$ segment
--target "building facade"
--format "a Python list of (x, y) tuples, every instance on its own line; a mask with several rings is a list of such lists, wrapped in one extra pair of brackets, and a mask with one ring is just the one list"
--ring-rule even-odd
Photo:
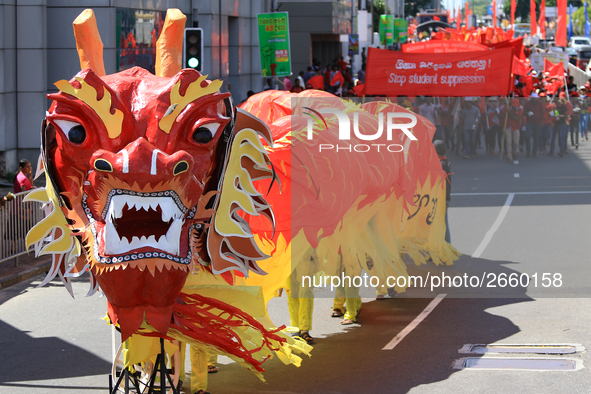
[(204, 31), (204, 49), (203, 74), (208, 74), (210, 79), (223, 79), (223, 91), (231, 91), (235, 103), (246, 98), (248, 90), (262, 91), (263, 81), (261, 76), (256, 25), (256, 14), (271, 10), (271, 0), (169, 0), (165, 1), (133, 0), (0, 0), (0, 176), (18, 171), (18, 161), (24, 157), (35, 164), (39, 155), (41, 122), (50, 103), (45, 94), (58, 91), (54, 83), (63, 79), (70, 80), (80, 69), (72, 26), (74, 19), (86, 8), (93, 8), (104, 47), (104, 60), (106, 73), (111, 74), (137, 65), (153, 71), (155, 55), (155, 42), (162, 27), (167, 8), (179, 8), (187, 17), (186, 27), (201, 27)]
[(141, 0), (0, 0), (0, 176), (18, 171), (18, 160), (25, 158), (35, 164), (39, 155), (41, 122), (51, 102), (45, 96), (58, 90), (53, 83), (64, 79), (68, 80), (81, 70), (71, 23), (84, 9), (93, 8), (103, 44), (105, 69), (108, 75), (135, 66), (140, 66), (154, 72), (155, 44), (163, 25), (167, 8), (179, 8), (187, 17), (186, 27), (201, 27), (204, 32), (203, 74), (207, 74), (209, 79), (223, 79), (222, 91), (231, 91), (235, 104), (245, 99), (249, 90), (260, 92), (265, 83), (261, 73), (258, 40), (257, 14), (275, 11), (288, 11), (291, 41), (292, 80), (316, 58), (322, 67), (347, 52), (347, 35), (356, 30), (357, 8), (365, 8), (365, 1), (343, 0), (286, 1), (276, 0), (171, 0), (163, 1)]
[(303, 1), (278, 1), (278, 11), (289, 13), (292, 65), (293, 74), (297, 75), (300, 71), (305, 71), (315, 59), (323, 67), (331, 63), (341, 55), (347, 55), (348, 35), (352, 33), (351, 27), (355, 23), (353, 17), (356, 13), (356, 1), (350, 0), (307, 0)]

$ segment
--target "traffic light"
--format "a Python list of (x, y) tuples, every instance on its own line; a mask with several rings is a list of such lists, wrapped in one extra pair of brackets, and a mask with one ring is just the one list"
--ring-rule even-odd
[(203, 59), (203, 30), (200, 28), (186, 28), (184, 36), (184, 68), (192, 68), (202, 73), (203, 65), (202, 63)]

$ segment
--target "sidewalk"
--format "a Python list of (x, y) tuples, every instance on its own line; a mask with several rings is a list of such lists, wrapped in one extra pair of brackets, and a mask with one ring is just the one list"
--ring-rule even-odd
[(25, 254), (18, 257), (18, 264), (16, 267), (14, 259), (0, 263), (0, 290), (19, 283), (38, 275), (43, 274), (51, 268), (51, 256), (44, 256), (37, 258), (34, 257), (34, 253), (30, 252), (29, 254)]

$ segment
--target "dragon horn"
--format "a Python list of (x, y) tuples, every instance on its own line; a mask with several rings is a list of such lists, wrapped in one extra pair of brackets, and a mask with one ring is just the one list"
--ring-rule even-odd
[(182, 66), (183, 35), (186, 20), (186, 16), (178, 9), (168, 9), (164, 25), (159, 38), (156, 44), (156, 57), (155, 72), (156, 76), (165, 77), (171, 77), (175, 75), (181, 70)]
[(81, 69), (89, 68), (100, 77), (106, 75), (103, 60), (103, 45), (98, 30), (95, 16), (93, 10), (87, 8), (77, 17), (73, 23), (74, 34), (76, 42), (77, 51), (79, 56)]

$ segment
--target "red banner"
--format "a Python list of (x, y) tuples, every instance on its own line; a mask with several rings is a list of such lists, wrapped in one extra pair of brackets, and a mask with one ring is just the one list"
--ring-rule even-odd
[(556, 27), (555, 42), (557, 46), (567, 47), (567, 0), (557, 0), (557, 18)]
[(545, 27), (546, 23), (545, 17), (546, 19), (545, 12), (545, 0), (542, 0), (540, 7), (540, 15), (538, 23), (539, 28), (540, 32), (540, 38), (545, 40), (546, 36), (546, 31)]
[(417, 54), (403, 53), (373, 48), (369, 48), (365, 84), (365, 94), (370, 95), (384, 95), (393, 97), (400, 95), (415, 96), (419, 95), (438, 96), (491, 96), (508, 95), (512, 79), (511, 73), (513, 64), (513, 49), (509, 48), (487, 51), (440, 54)]
[(414, 43), (403, 44), (401, 50), (405, 53), (446, 53), (469, 52), (481, 51), (490, 49), (485, 46), (477, 43), (461, 41), (443, 40), (432, 40), (428, 41)]
[(492, 4), (493, 18), (493, 27), (496, 28), (497, 24), (497, 9), (496, 0), (493, 0)]
[(467, 29), (469, 25), (469, 14), (470, 16), (469, 4), (467, 1), (465, 4), (465, 25)]
[(533, 38), (537, 33), (537, 29), (536, 8), (536, 4), (535, 0), (530, 0), (530, 21), (531, 23), (530, 34)]

